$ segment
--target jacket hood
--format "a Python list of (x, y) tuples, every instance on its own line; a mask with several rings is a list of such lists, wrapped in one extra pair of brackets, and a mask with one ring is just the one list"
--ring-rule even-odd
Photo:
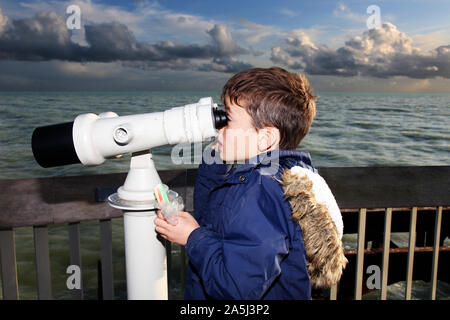
[(285, 198), (289, 203), (292, 210), (292, 219), (301, 225), (306, 254), (306, 258), (311, 285), (318, 288), (329, 287), (339, 282), (341, 275), (348, 261), (345, 256), (341, 239), (343, 230), (343, 226), (341, 214), (333, 195), (323, 178), (317, 173), (300, 166), (295, 166), (288, 169), (284, 169), (281, 178), (281, 180), (277, 179), (282, 186)]
[(292, 212), (292, 219), (301, 226), (306, 253), (306, 259), (311, 285), (318, 288), (330, 287), (339, 282), (343, 271), (348, 261), (345, 256), (342, 243), (343, 225), (341, 213), (332, 192), (325, 181), (313, 166), (309, 152), (300, 150), (272, 150), (252, 158), (239, 169), (244, 170), (258, 165), (266, 169), (276, 169), (277, 174), (273, 176), (282, 186), (285, 199), (289, 202)]

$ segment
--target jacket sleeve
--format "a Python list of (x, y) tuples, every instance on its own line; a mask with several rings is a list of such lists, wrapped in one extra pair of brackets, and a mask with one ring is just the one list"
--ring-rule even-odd
[[(222, 163), (209, 163), (202, 157), (202, 162), (199, 166), (197, 170), (197, 174), (194, 186), (194, 216), (200, 223), (201, 219), (201, 213), (204, 209), (207, 202), (203, 200), (208, 197), (210, 191), (218, 184), (224, 179), (224, 176), (230, 168), (228, 164)], [(207, 151), (210, 152), (211, 159), (215, 157), (215, 150), (212, 149)]]
[(206, 227), (200, 227), (192, 232), (186, 245), (186, 251), (192, 264), (201, 277), (207, 294), (216, 299), (260, 299), (281, 272), (280, 263), (288, 253), (287, 237), (281, 226), (281, 220), (278, 216), (280, 209), (271, 201), (270, 197), (254, 197), (255, 193), (246, 191), (247, 196), (243, 195), (233, 207), (234, 212), (230, 212), (230, 216), (234, 217), (227, 226), (223, 237)]

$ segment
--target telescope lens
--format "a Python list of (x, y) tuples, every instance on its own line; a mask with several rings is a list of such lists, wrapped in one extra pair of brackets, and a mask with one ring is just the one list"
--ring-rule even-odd
[(223, 127), (227, 125), (228, 121), (228, 118), (226, 112), (223, 110), (219, 110), (221, 109), (214, 108), (213, 111), (213, 115), (214, 125), (217, 130), (219, 130)]
[(69, 164), (80, 163), (74, 147), (72, 130), (73, 128), (73, 122), (59, 124), (39, 127), (34, 130), (32, 137), (32, 149), (35, 159), (39, 165), (45, 168), (65, 165)]

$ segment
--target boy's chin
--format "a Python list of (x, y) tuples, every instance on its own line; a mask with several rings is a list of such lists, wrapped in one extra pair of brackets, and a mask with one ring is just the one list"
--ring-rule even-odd
[(234, 155), (228, 155), (223, 153), (222, 150), (219, 150), (219, 156), (221, 160), (225, 163), (229, 164), (238, 163), (245, 163), (248, 159), (240, 158), (242, 157), (237, 157)]

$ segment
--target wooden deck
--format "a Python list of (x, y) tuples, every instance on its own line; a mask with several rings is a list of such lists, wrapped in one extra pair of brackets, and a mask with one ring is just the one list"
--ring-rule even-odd
[[(358, 167), (318, 168), (320, 173), (330, 186), (343, 213), (345, 234), (358, 233), (357, 248), (345, 251), (350, 263), (346, 269), (339, 285), (332, 288), (328, 297), (332, 299), (348, 298), (350, 291), (353, 299), (361, 299), (363, 292), (367, 291), (365, 284), (367, 266), (374, 263), (382, 267), (382, 284), (380, 298), (385, 299), (388, 284), (403, 278), (407, 284), (405, 299), (411, 298), (411, 284), (413, 279), (424, 279), (431, 282), (430, 298), (435, 299), (437, 279), (449, 281), (449, 247), (443, 246), (443, 241), (450, 231), (450, 166), (432, 166), (428, 167)], [(122, 218), (122, 213), (103, 202), (105, 198), (124, 182), (127, 173), (116, 174), (9, 180), (0, 180), (0, 253), (3, 299), (19, 299), (14, 237), (14, 228), (33, 226), (38, 299), (52, 299), (47, 225), (58, 224), (67, 224), (69, 232), (70, 254), (70, 264), (80, 265), (81, 254), (79, 229), (81, 222), (95, 220), (100, 221), (100, 281), (103, 299), (114, 299), (111, 229), (111, 219)], [(158, 171), (162, 181), (184, 198), (186, 211), (193, 212), (193, 195), (196, 173), (196, 169)], [(409, 246), (400, 248), (393, 247), (390, 237), (392, 232), (410, 232)], [(83, 290), (74, 290), (74, 299), (83, 299)], [(171, 246), (167, 245), (169, 255)]]

